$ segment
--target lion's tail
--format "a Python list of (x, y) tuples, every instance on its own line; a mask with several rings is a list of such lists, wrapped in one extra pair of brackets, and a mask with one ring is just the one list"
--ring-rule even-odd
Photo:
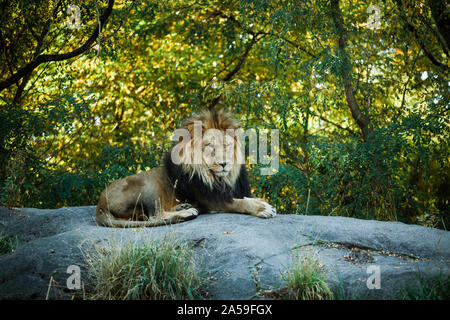
[(96, 214), (96, 221), (101, 225), (106, 227), (125, 228), (133, 228), (148, 227), (159, 226), (169, 224), (173, 221), (169, 221), (160, 217), (152, 217), (147, 220), (141, 221), (125, 220), (121, 220), (116, 218), (108, 211), (101, 208), (97, 207)]

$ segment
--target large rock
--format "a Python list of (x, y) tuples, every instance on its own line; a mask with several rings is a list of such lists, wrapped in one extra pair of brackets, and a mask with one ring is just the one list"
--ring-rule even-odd
[[(81, 281), (89, 288), (88, 270), (85, 256), (93, 244), (108, 245), (113, 238), (123, 241), (143, 241), (148, 238), (160, 239), (169, 233), (194, 243), (201, 269), (208, 272), (207, 292), (210, 299), (259, 299), (259, 292), (281, 289), (285, 284), (282, 274), (293, 261), (294, 256), (315, 255), (327, 274), (327, 280), (338, 298), (380, 298), (385, 299), (398, 297), (400, 290), (417, 282), (419, 276), (423, 278), (433, 278), (440, 274), (448, 274), (450, 258), (450, 232), (403, 223), (371, 221), (340, 217), (283, 215), (267, 220), (239, 214), (215, 214), (201, 215), (194, 220), (170, 226), (141, 229), (117, 229), (100, 227), (94, 222), (95, 207), (72, 207), (53, 210), (25, 209), (8, 210), (0, 207), (0, 233), (19, 236), (22, 244), (12, 253), (0, 256), (0, 299), (69, 299), (74, 296), (82, 296), (82, 290), (69, 290), (66, 285), (68, 276), (67, 269), (71, 264), (81, 267)], [(368, 289), (367, 279), (376, 273), (376, 269), (380, 271), (380, 289)]]

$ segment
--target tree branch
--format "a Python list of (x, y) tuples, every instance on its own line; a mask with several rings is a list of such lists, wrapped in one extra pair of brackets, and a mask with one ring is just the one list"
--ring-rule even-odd
[(214, 16), (218, 16), (229, 20), (235, 24), (241, 29), (242, 29), (249, 34), (251, 34), (254, 38), (258, 36), (259, 35), (268, 35), (276, 37), (281, 39), (290, 45), (312, 57), (316, 57), (317, 55), (300, 46), (300, 45), (280, 35), (278, 35), (273, 32), (256, 32), (244, 26), (235, 18), (233, 14), (228, 15), (221, 11), (217, 10), (213, 13)]
[[(240, 70), (250, 51), (251, 49), (257, 41), (254, 37), (249, 45), (248, 45), (239, 59), (236, 65), (231, 71), (226, 74), (222, 80), (223, 82), (227, 82), (233, 78), (236, 73)], [(222, 94), (220, 94), (220, 95), (213, 99), (208, 106), (208, 109), (211, 110), (216, 106), (222, 96)]]
[(408, 77), (406, 82), (405, 82), (403, 90), (402, 99), (400, 107), (397, 112), (397, 113), (394, 117), (393, 122), (396, 122), (402, 111), (405, 103), (406, 93), (408, 90), (408, 85), (410, 81), (414, 71), (415, 65), (421, 52), (421, 50), (420, 48), (415, 58), (414, 59), (410, 72), (408, 73)]
[(343, 82), (344, 82), (344, 91), (348, 107), (349, 107), (352, 116), (361, 130), (364, 141), (373, 129), (369, 126), (370, 120), (365, 114), (363, 114), (359, 106), (355, 97), (353, 87), (351, 83), (351, 72), (347, 68), (351, 65), (346, 50), (346, 31), (344, 28), (344, 23), (342, 18), (338, 0), (331, 0), (331, 12), (333, 23), (334, 23), (338, 38), (338, 48), (341, 53), (343, 60), (341, 69)]
[(422, 38), (419, 34), (418, 30), (415, 28), (413, 24), (409, 22), (407, 17), (404, 12), (404, 9), (403, 4), (401, 0), (395, 0), (399, 9), (399, 13), (404, 22), (405, 25), (408, 30), (409, 31), (413, 34), (420, 47), (431, 62), (436, 66), (444, 70), (444, 71), (448, 71), (450, 68), (446, 65), (437, 60), (435, 57), (425, 44), (424, 40)]
[(450, 13), (448, 9), (448, 2), (446, 7), (445, 1), (433, 0), (429, 0), (428, 4), (431, 10), (432, 16), (434, 20), (438, 30), (440, 34), (445, 41), (448, 49), (450, 47)]
[[(23, 78), (29, 74), (37, 67), (41, 64), (46, 62), (57, 61), (61, 61), (69, 59), (77, 56), (81, 54), (90, 49), (92, 45), (96, 40), (99, 34), (100, 29), (98, 24), (95, 29), (91, 35), (83, 45), (72, 51), (67, 53), (61, 54), (54, 54), (38, 55), (29, 63), (20, 69), (6, 80), (0, 82), (0, 91), (5, 89), (16, 83)], [(104, 27), (108, 19), (111, 14), (114, 4), (115, 0), (108, 0), (108, 5), (105, 11), (100, 18), (100, 25)]]
[[(228, 19), (239, 27), (247, 33), (252, 35), (251, 42), (249, 45), (247, 45), (243, 53), (238, 60), (234, 68), (230, 71), (222, 78), (222, 82), (227, 82), (231, 80), (239, 71), (242, 67), (243, 64), (248, 56), (249, 52), (258, 41), (265, 36), (265, 34), (254, 31), (245, 27), (232, 15), (227, 15), (221, 11), (216, 10), (213, 14), (214, 17), (219, 16)], [(208, 106), (208, 109), (211, 110), (215, 107), (220, 100), (223, 94), (218, 94), (220, 95), (211, 100)]]
[(359, 137), (357, 133), (356, 133), (352, 130), (350, 128), (344, 127), (339, 124), (332, 121), (318, 114), (312, 112), (311, 114), (316, 117), (317, 117), (323, 121), (336, 127), (342, 130), (344, 130), (348, 132), (353, 136), (355, 137)]

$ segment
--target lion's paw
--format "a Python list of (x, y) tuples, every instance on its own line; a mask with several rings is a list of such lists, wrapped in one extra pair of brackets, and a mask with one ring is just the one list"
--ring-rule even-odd
[(272, 218), (276, 216), (276, 208), (272, 206), (266, 202), (262, 201), (264, 205), (265, 209), (263, 211), (259, 212), (259, 215), (261, 215), (261, 217), (268, 218)]
[(193, 208), (193, 206), (191, 204), (187, 203), (183, 203), (181, 204), (176, 207), (176, 211), (179, 211)]
[(191, 207), (191, 208), (183, 210), (181, 211), (183, 212), (179, 212), (179, 217), (185, 221), (194, 219), (195, 218), (198, 216), (198, 210), (195, 208)]
[(276, 216), (276, 208), (272, 206), (265, 201), (261, 199), (255, 198), (257, 199), (251, 199), (256, 202), (258, 206), (256, 213), (254, 215), (261, 218), (272, 218)]

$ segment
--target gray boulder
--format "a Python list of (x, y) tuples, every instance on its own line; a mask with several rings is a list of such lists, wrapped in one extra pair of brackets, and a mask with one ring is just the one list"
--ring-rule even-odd
[[(95, 206), (40, 210), (29, 208), (9, 210), (0, 207), (0, 233), (19, 236), (21, 242), (14, 252), (0, 256), (0, 299), (67, 299), (83, 296), (83, 290), (67, 289), (67, 268), (72, 265), (80, 266), (82, 284), (89, 288), (90, 275), (85, 256), (94, 243), (108, 245), (112, 239), (143, 241), (148, 238), (161, 239), (169, 233), (194, 244), (201, 270), (208, 271), (207, 292), (210, 299), (264, 299), (274, 297), (271, 293), (286, 286), (282, 275), (294, 260), (295, 256), (315, 255), (327, 276), (327, 280), (337, 298), (350, 299), (395, 299), (402, 289), (416, 283), (419, 277), (432, 279), (439, 275), (448, 275), (450, 258), (450, 232), (436, 229), (394, 222), (385, 222), (339, 217), (288, 215), (279, 215), (273, 219), (263, 219), (237, 214), (205, 214), (191, 221), (169, 226), (138, 229), (119, 229), (100, 227), (95, 222)], [(379, 288), (371, 286), (373, 278), (379, 276)]]

